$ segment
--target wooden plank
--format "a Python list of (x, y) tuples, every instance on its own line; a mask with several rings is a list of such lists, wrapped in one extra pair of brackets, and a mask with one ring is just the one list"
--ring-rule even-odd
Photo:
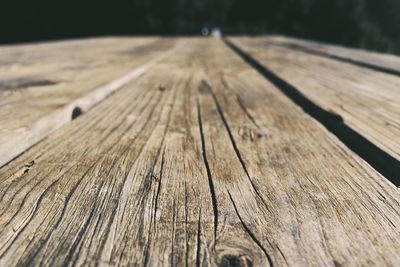
[(83, 265), (226, 266), (331, 266), (335, 265), (396, 266), (400, 264), (400, 198), (398, 189), (373, 170), (245, 63), (218, 39), (196, 39), (188, 41), (181, 50), (105, 100), (84, 115), (59, 129), (0, 170), (0, 265), (15, 266), (36, 265), (59, 266)]
[[(84, 43), (67, 43), (60, 52), (62, 54), (59, 59), (50, 52), (44, 59), (49, 58), (43, 64), (45, 71), (39, 67), (41, 56), (46, 55), (46, 51), (52, 51), (54, 44), (42, 47), (35, 54), (36, 46), (31, 46), (14, 49), (17, 51), (5, 53), (16, 57), (16, 64), (30, 64), (29, 69), (38, 71), (34, 76), (29, 76), (26, 71), (12, 71), (3, 73), (3, 85), (10, 85), (9, 75), (15, 76), (14, 72), (21, 76), (15, 77), (10, 81), (16, 81), (16, 88), (10, 88), (6, 90), (0, 90), (0, 167), (57, 128), (71, 120), (74, 110), (78, 113), (84, 112), (132, 79), (140, 75), (157, 62), (172, 52), (176, 42), (171, 39), (138, 39), (137, 45), (134, 39), (120, 39), (122, 45), (118, 45), (118, 39), (99, 41), (99, 44), (88, 42), (88, 48), (84, 47)], [(57, 65), (59, 60), (64, 63)], [(28, 53), (32, 51), (33, 57)]]
[(287, 47), (310, 54), (315, 54), (321, 56), (356, 65), (363, 67), (368, 68), (398, 76), (400, 76), (400, 58), (394, 55), (378, 53), (359, 49), (354, 49), (331, 44), (286, 37), (280, 36), (268, 36), (264, 38), (269, 44)]
[[(220, 46), (219, 50), (215, 48), (209, 57), (209, 65), (205, 68), (210, 71), (210, 84), (214, 91), (214, 101), (227, 129), (230, 133), (232, 146), (251, 184), (249, 191), (255, 192), (253, 203), (246, 197), (246, 186), (235, 184), (231, 190), (232, 202), (235, 202), (242, 221), (255, 235), (277, 265), (313, 265), (317, 266), (335, 264), (351, 265), (356, 262), (367, 265), (372, 254), (368, 255), (358, 250), (356, 243), (370, 243), (368, 236), (358, 237), (359, 232), (345, 222), (357, 223), (356, 217), (360, 218), (360, 226), (366, 218), (372, 195), (362, 200), (356, 192), (361, 184), (383, 182), (393, 189), (394, 200), (398, 203), (398, 191), (391, 185), (376, 176), (372, 177), (370, 171), (366, 171), (365, 164), (356, 159), (352, 154), (324, 131), (296, 108), (251, 70), (249, 70)], [(394, 251), (385, 256), (376, 254), (377, 264), (397, 264), (399, 251)], [(228, 177), (232, 175), (226, 168), (222, 170), (221, 177)], [(399, 233), (391, 225), (390, 235)], [(215, 151), (219, 151), (222, 147), (214, 146)], [(350, 201), (360, 202), (347, 206)], [(347, 243), (343, 248), (337, 244)], [(264, 226), (274, 224), (270, 229)], [(371, 188), (372, 192), (380, 189)], [(226, 59), (222, 64), (220, 58)], [(300, 235), (293, 234), (294, 230)]]
[[(143, 51), (148, 45), (151, 49), (152, 44), (161, 39), (152, 37), (150, 38), (99, 38), (82, 40), (68, 41), (22, 45), (0, 46), (0, 90), (15, 90), (21, 88), (31, 87), (35, 86), (35, 81), (48, 81), (55, 83), (61, 81), (70, 79), (81, 72), (106, 66), (114, 62), (130, 58), (131, 52), (135, 53), (139, 49)], [(127, 63), (130, 62), (126, 60), (119, 63)], [(37, 82), (37, 87), (41, 84)]]
[(274, 73), (294, 86), (309, 99), (327, 111), (341, 116), (345, 123), (375, 144), (396, 159), (400, 160), (400, 91), (397, 87), (400, 83), (400, 78), (394, 76), (316, 56), (281, 47), (270, 46), (266, 47), (266, 40), (254, 38), (232, 38), (233, 42)]

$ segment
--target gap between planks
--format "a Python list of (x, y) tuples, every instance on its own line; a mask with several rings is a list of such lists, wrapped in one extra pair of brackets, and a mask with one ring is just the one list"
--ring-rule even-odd
[(25, 130), (14, 133), (12, 137), (6, 140), (6, 142), (2, 143), (2, 150), (0, 153), (0, 168), (12, 160), (37, 143), (54, 131), (89, 110), (109, 96), (130, 82), (142, 75), (152, 67), (169, 56), (177, 52), (183, 44), (180, 39), (174, 47), (146, 63), (140, 66), (135, 68), (123, 76), (95, 89), (90, 93), (84, 96), (74, 100), (65, 106), (56, 110), (27, 126)]
[(226, 44), (249, 64), (287, 96), (304, 111), (315, 119), (338, 138), (350, 149), (362, 158), (391, 182), (398, 187), (400, 187), (400, 161), (384, 150), (376, 145), (350, 126), (348, 126), (340, 115), (336, 113), (328, 111), (302, 93), (300, 89), (291, 84), (266, 67), (266, 64), (261, 63), (249, 53), (228, 39), (224, 39)]
[[(400, 77), (400, 60), (396, 56), (387, 54), (380, 54), (369, 51), (364, 51), (356, 49), (346, 48), (323, 43), (291, 38), (279, 37), (270, 37), (270, 41), (271, 45), (279, 46), (288, 48), (310, 54), (331, 59), (376, 71)], [(372, 60), (375, 63), (371, 63)]]
[[(271, 262), (275, 266), (396, 265), (399, 261), (399, 196), (395, 188), (344, 146), (245, 63), (222, 43), (215, 40), (198, 40), (190, 43), (183, 54), (178, 54), (161, 63), (132, 84), (108, 98), (85, 116), (64, 127), (0, 170), (2, 190), (0, 197), (0, 263), (11, 265), (132, 265), (142, 263), (146, 266), (216, 266), (268, 266)], [(21, 170), (22, 165), (34, 158), (36, 163)]]

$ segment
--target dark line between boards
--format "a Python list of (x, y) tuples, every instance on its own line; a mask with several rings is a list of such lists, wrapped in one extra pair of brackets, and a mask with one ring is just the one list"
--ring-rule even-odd
[(330, 53), (319, 51), (305, 47), (301, 45), (295, 44), (280, 44), (275, 46), (278, 46), (283, 47), (294, 50), (326, 58), (335, 60), (341, 62), (352, 64), (359, 67), (366, 68), (371, 70), (388, 74), (398, 76), (400, 77), (400, 71), (390, 68), (377, 65), (366, 62), (348, 58), (337, 55)]
[(241, 57), (241, 58), (255, 69), (268, 80), (275, 85), (278, 89), (299, 106), (309, 115), (315, 119), (338, 138), (349, 148), (359, 156), (369, 163), (373, 167), (395, 185), (400, 187), (400, 161), (390, 155), (344, 123), (343, 119), (338, 115), (325, 110), (313, 102), (301, 93), (297, 88), (281, 78), (273, 72), (264, 66), (247, 53), (227, 39), (224, 39), (225, 44)]

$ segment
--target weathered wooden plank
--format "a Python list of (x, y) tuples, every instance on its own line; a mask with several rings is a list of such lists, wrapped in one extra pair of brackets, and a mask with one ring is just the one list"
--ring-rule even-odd
[[(81, 40), (56, 42), (52, 43), (43, 43), (23, 45), (0, 46), (0, 73), (1, 85), (0, 90), (12, 90), (40, 85), (39, 81), (47, 81), (55, 83), (69, 79), (80, 72), (107, 66), (111, 63), (118, 61), (124, 60), (122, 63), (127, 63), (124, 59), (129, 58), (131, 53), (135, 53), (139, 49), (143, 51), (147, 47), (151, 48), (153, 43), (161, 39), (152, 37), (150, 38), (101, 38)], [(67, 74), (73, 71), (76, 71), (72, 74)]]
[[(390, 253), (384, 244), (398, 235), (396, 223), (387, 218), (390, 213), (399, 219), (398, 208), (383, 209), (376, 214), (380, 214), (382, 221), (373, 215), (369, 217), (371, 205), (377, 199), (384, 183), (392, 189), (394, 203), (398, 203), (398, 193), (395, 188), (383, 179), (376, 176), (348, 151), (333, 138), (327, 138), (327, 133), (296, 108), (251, 70), (248, 69), (220, 46), (214, 45), (211, 55), (204, 57), (211, 59), (206, 69), (210, 70), (210, 86), (215, 89), (213, 98), (227, 129), (230, 129), (232, 146), (237, 154), (237, 159), (243, 167), (256, 194), (255, 200), (246, 199), (245, 187), (236, 183), (230, 191), (243, 222), (255, 235), (277, 265), (309, 265), (354, 264), (359, 263), (368, 265), (375, 261), (376, 264), (397, 265), (399, 252), (397, 248)], [(388, 236), (376, 239), (355, 229), (355, 224), (369, 232), (363, 223), (370, 221), (371, 232), (379, 232), (382, 228), (376, 225), (386, 225)], [(232, 176), (225, 167), (222, 177)], [(372, 247), (360, 249), (356, 247), (362, 243)], [(372, 249), (377, 239), (384, 242)], [(367, 190), (363, 196), (359, 195), (361, 187)], [(392, 247), (400, 247), (397, 243)], [(265, 227), (272, 224), (271, 228)]]
[[(17, 86), (0, 91), (0, 167), (60, 126), (68, 122), (79, 113), (84, 112), (110, 94), (132, 79), (140, 75), (154, 64), (172, 52), (176, 41), (169, 39), (138, 39), (137, 45), (134, 39), (121, 39), (121, 46), (117, 45), (119, 39), (106, 40), (97, 45), (88, 42), (87, 49), (83, 43), (68, 43), (62, 47), (60, 58), (52, 54), (54, 44), (42, 47), (35, 54), (36, 46), (30, 46), (16, 49), (17, 53), (10, 51), (4, 54), (16, 57), (16, 64), (30, 64), (28, 69), (38, 71), (33, 78), (24, 78), (27, 72), (14, 71), (12, 66), (11, 76), (16, 74), (21, 76), (11, 79), (18, 81), (10, 84), (10, 79), (6, 77), (9, 73), (3, 71), (3, 86)], [(41, 56), (49, 61), (42, 64), (46, 71), (39, 67)], [(64, 62), (58, 65), (58, 60)], [(32, 51), (33, 57), (28, 52)]]
[(56, 131), (0, 170), (0, 265), (160, 265), (279, 266), (382, 265), (395, 266), (400, 262), (399, 239), (400, 197), (397, 189), (356, 156), (245, 63), (219, 40), (209, 39), (191, 40), (180, 50), (76, 120)]
[(267, 46), (268, 41), (263, 38), (232, 38), (233, 42), (250, 54), (258, 61), (281, 78), (293, 85), (312, 101), (326, 110), (341, 116), (344, 122), (396, 159), (400, 160), (400, 91), (398, 87), (400, 81), (398, 77), (366, 69), (317, 56), (303, 53), (283, 47)]
[[(26, 189), (33, 198), (27, 198), (24, 203), (16, 196), (10, 205), (20, 209), (20, 216), (24, 216), (24, 209), (30, 210), (33, 204), (39, 200), (38, 207), (49, 200), (50, 206), (44, 209), (36, 209), (28, 223), (36, 225), (39, 235), (29, 237), (28, 232), (28, 240), (34, 238), (30, 244), (25, 238), (23, 228), (18, 229), (16, 233), (22, 236), (22, 243), (13, 248), (8, 246), (17, 235), (11, 236), (7, 226), (13, 221), (6, 222), (12, 218), (18, 220), (18, 213), (13, 216), (13, 207), (9, 211), (3, 204), (2, 228), (6, 238), (3, 239), (2, 260), (17, 263), (27, 263), (32, 260), (37, 264), (41, 262), (48, 265), (73, 262), (75, 257), (71, 258), (74, 252), (68, 253), (69, 248), (73, 248), (83, 240), (91, 242), (90, 240), (79, 236), (79, 232), (84, 233), (97, 225), (100, 232), (95, 235), (104, 239), (109, 233), (111, 220), (115, 215), (117, 205), (120, 200), (121, 191), (133, 161), (139, 155), (161, 115), (161, 111), (165, 104), (168, 95), (158, 91), (156, 85), (145, 80), (144, 84), (135, 84), (115, 94), (87, 115), (84, 120), (76, 120), (62, 130), (62, 134), (51, 135), (47, 140), (39, 144), (33, 155), (35, 162), (27, 173), (29, 177), (13, 177), (26, 184)], [(21, 192), (11, 184), (2, 184), (3, 192)], [(63, 246), (48, 246), (55, 242), (59, 244), (59, 236), (63, 236)], [(35, 180), (36, 175), (42, 176), (42, 180)], [(146, 180), (139, 178), (139, 185)], [(139, 211), (143, 212), (142, 207), (138, 205)], [(7, 253), (15, 249), (19, 252)], [(71, 147), (71, 141), (77, 145)], [(57, 153), (61, 156), (54, 158)], [(101, 245), (93, 242), (94, 246)], [(45, 242), (40, 246), (41, 240)], [(102, 224), (101, 220), (108, 223)], [(112, 159), (118, 159), (118, 163)], [(22, 250), (17, 247), (26, 248)], [(128, 222), (134, 218), (129, 218)], [(34, 222), (39, 221), (39, 225)]]
[[(148, 233), (152, 233), (148, 229), (152, 224), (155, 219), (150, 217), (151, 213), (156, 208), (151, 205), (157, 205), (156, 199), (158, 187), (162, 185), (156, 182), (158, 171), (153, 171), (156, 160), (160, 158), (161, 147), (166, 137), (162, 137), (166, 127), (170, 118), (171, 106), (176, 98), (176, 90), (182, 91), (186, 89), (187, 80), (179, 81), (188, 76), (186, 73), (187, 69), (185, 65), (190, 61), (189, 54), (181, 58), (182, 62), (178, 64), (166, 64), (154, 70), (154, 74), (148, 77), (139, 88), (142, 91), (136, 90), (130, 95), (127, 90), (133, 91), (132, 88), (128, 88), (112, 97), (113, 101), (106, 101), (109, 106), (108, 108), (103, 106), (101, 110), (96, 109), (92, 112), (100, 112), (94, 117), (98, 119), (110, 113), (110, 109), (118, 102), (121, 109), (126, 108), (132, 100), (136, 100), (136, 103), (143, 103), (137, 106), (133, 102), (131, 107), (137, 107), (121, 114), (121, 110), (117, 110), (107, 117), (110, 121), (103, 121), (101, 128), (106, 127), (103, 123), (107, 123), (107, 129), (100, 132), (102, 137), (99, 136), (99, 129), (95, 129), (101, 125), (98, 121), (94, 129), (92, 122), (84, 129), (70, 136), (79, 136), (80, 140), (85, 139), (84, 143), (89, 142), (83, 149), (77, 149), (78, 154), (87, 152), (82, 160), (106, 154), (109, 162), (112, 158), (118, 159), (118, 163), (111, 165), (103, 161), (102, 165), (95, 168), (88, 164), (72, 167), (74, 163), (60, 172), (62, 173), (73, 167), (68, 174), (62, 174), (61, 178), (57, 178), (51, 175), (46, 177), (38, 192), (31, 192), (33, 195), (47, 193), (45, 184), (51, 185), (51, 179), (54, 183), (60, 179), (65, 181), (66, 185), (59, 185), (57, 191), (65, 195), (76, 186), (79, 186), (75, 190), (80, 189), (78, 199), (66, 197), (68, 199), (68, 207), (71, 207), (74, 214), (78, 211), (78, 215), (83, 216), (88, 213), (89, 206), (80, 210), (76, 210), (77, 206), (94, 201), (94, 205), (99, 204), (94, 195), (86, 192), (86, 190), (93, 191), (93, 185), (102, 183), (99, 179), (104, 182), (110, 174), (116, 175), (117, 181), (109, 181), (115, 184), (115, 191), (110, 188), (110, 184), (105, 184), (106, 188), (98, 188), (104, 191), (105, 199), (111, 198), (115, 194), (114, 198), (118, 198), (119, 205), (111, 208), (111, 214), (106, 214), (99, 206), (94, 212), (95, 219), (87, 218), (90, 222), (98, 220), (109, 222), (101, 225), (107, 228), (103, 235), (108, 235), (110, 228), (114, 231), (115, 237), (105, 237), (101, 234), (96, 234), (100, 240), (94, 242), (89, 238), (81, 240), (83, 249), (83, 255), (89, 253), (88, 257), (83, 256), (78, 258), (78, 261), (82, 260), (86, 263), (97, 260), (100, 254), (103, 261), (121, 264), (131, 264), (134, 262), (145, 262), (147, 257), (153, 256), (148, 261), (163, 260), (162, 254), (153, 253), (146, 257), (146, 244), (150, 246)], [(208, 249), (206, 248), (213, 245), (211, 239), (209, 240), (205, 237), (208, 231), (210, 236), (214, 236), (213, 224), (212, 222), (213, 214), (211, 210), (211, 199), (208, 192), (206, 172), (201, 162), (200, 140), (196, 146), (193, 141), (188, 144), (192, 150), (198, 148), (190, 153), (197, 158), (195, 162), (190, 157), (186, 159), (188, 163), (195, 164), (194, 166), (200, 165), (200, 171), (195, 168), (191, 170), (193, 178), (198, 177), (199, 181), (194, 181), (192, 186), (188, 181), (188, 188), (194, 188), (191, 190), (196, 190), (195, 194), (203, 200), (199, 204), (197, 199), (196, 202), (197, 205), (201, 204), (202, 218), (210, 218), (210, 223), (206, 220), (202, 220), (203, 225), (198, 226), (199, 218), (199, 214), (195, 213), (191, 218), (194, 222), (191, 223), (196, 231), (201, 226), (201, 232), (191, 237), (196, 240), (191, 249), (193, 257), (200, 257), (197, 259), (187, 259), (187, 261), (193, 262), (202, 260), (197, 252), (200, 248), (195, 247), (203, 243), (201, 251)], [(61, 251), (52, 245), (46, 245), (45, 249), (50, 247), (50, 251), (42, 250), (40, 255), (35, 253), (35, 262), (39, 262), (43, 259), (54, 259), (56, 264), (60, 264), (67, 259), (69, 263), (71, 258), (66, 258), (65, 251)], [(39, 153), (46, 152), (35, 160), (35, 167), (46, 165), (49, 163), (43, 163), (50, 159), (54, 160), (54, 153), (59, 153), (53, 148), (49, 151), (49, 146), (55, 142), (64, 143), (60, 140), (51, 140), (47, 145), (48, 140), (45, 141)], [(57, 223), (62, 227), (57, 227), (57, 232), (62, 233), (66, 231), (64, 227), (68, 228), (74, 225), (72, 231), (78, 235), (80, 230), (78, 221), (69, 221), (76, 219), (73, 215), (71, 219), (63, 218), (62, 222)], [(165, 224), (169, 226), (174, 223), (173, 213), (168, 209), (165, 211), (164, 205), (173, 206), (173, 202), (160, 202), (160, 209), (164, 212), (168, 212)], [(29, 254), (24, 254), (24, 250), (27, 252), (31, 249), (24, 247), (30, 245), (24, 242), (16, 247), (21, 254), (20, 264), (30, 260)], [(67, 211), (61, 212), (63, 206), (63, 201), (59, 201), (54, 208), (38, 211), (38, 215), (42, 212), (54, 212), (56, 216), (65, 215)], [(48, 230), (52, 229), (47, 223), (54, 227), (55, 221), (46, 221), (45, 216), (41, 217), (33, 216), (39, 221), (44, 219), (45, 224), (40, 224)], [(198, 125), (197, 110), (195, 109), (196, 116), (194, 118), (195, 126), (193, 134), (197, 136), (196, 139), (200, 139), (200, 130)], [(52, 233), (53, 238), (49, 238), (49, 243), (55, 242), (58, 247), (59, 241), (57, 233)], [(2, 219), (7, 220), (15, 213), (8, 211), (3, 214)], [(113, 134), (112, 138), (106, 139), (116, 143), (111, 147), (104, 140), (109, 134)], [(90, 223), (88, 231), (99, 231), (96, 227), (96, 223)], [(149, 99), (138, 98), (138, 95), (145, 94), (146, 90), (149, 95), (152, 91), (153, 96), (147, 96)], [(168, 137), (170, 139), (176, 137), (178, 129), (173, 129)], [(67, 141), (56, 150), (60, 151), (69, 149), (64, 146), (70, 146)], [(71, 159), (75, 162), (80, 156), (71, 151)], [(16, 251), (10, 254), (8, 248), (5, 252), (17, 261)], [(73, 126), (74, 122), (69, 126), (75, 129), (87, 124), (88, 116), (81, 126)], [(112, 116), (120, 116), (124, 125), (119, 125), (120, 121), (112, 118)], [(137, 233), (127, 239), (123, 237), (127, 233)], [(165, 263), (169, 264), (172, 260), (169, 252)], [(174, 114), (177, 116), (183, 111), (175, 108)], [(78, 184), (85, 183), (90, 182), (90, 186), (86, 185), (82, 189)], [(181, 254), (177, 261), (181, 262), (185, 258)], [(33, 251), (37, 249), (38, 244), (32, 241), (31, 244), (35, 244), (36, 248), (32, 247)], [(133, 150), (129, 141), (135, 141)], [(183, 225), (179, 224), (178, 231), (182, 231)], [(9, 238), (5, 238), (5, 244), (8, 245)], [(4, 257), (5, 263), (12, 259)], [(177, 247), (181, 249), (183, 244), (180, 242)], [(33, 175), (40, 175), (40, 170), (36, 169), (38, 171)], [(250, 239), (248, 236), (243, 236), (243, 240)], [(66, 240), (63, 246), (68, 246), (68, 240)], [(82, 132), (90, 135), (82, 137)], [(64, 133), (57, 138), (65, 138)], [(18, 206), (22, 203), (17, 201), (17, 203), (12, 203)], [(73, 240), (70, 240), (70, 246), (73, 247)], [(98, 164), (99, 162), (92, 162), (90, 159), (91, 164)], [(181, 157), (186, 155), (190, 156), (190, 154), (181, 154)], [(86, 196), (84, 201), (81, 198), (82, 196)], [(184, 103), (180, 99), (180, 106)], [(162, 225), (162, 218), (158, 224)], [(164, 247), (166, 241), (162, 239)], [(48, 232), (42, 234), (49, 236)], [(151, 106), (147, 101), (152, 101)], [(137, 124), (131, 125), (137, 120)], [(65, 155), (61, 159), (65, 161)], [(17, 247), (24, 248), (26, 249), (21, 250)], [(126, 100), (122, 103), (121, 98)], [(174, 159), (168, 158), (175, 163)], [(96, 189), (94, 194), (99, 193)], [(208, 261), (214, 260), (210, 257)], [(178, 178), (177, 182), (182, 183)], [(137, 114), (140, 110), (142, 114)], [(98, 140), (103, 138), (103, 142)], [(90, 149), (95, 149), (89, 153)], [(14, 220), (19, 220), (14, 216)], [(205, 255), (202, 251), (200, 255)], [(229, 210), (233, 211), (232, 206)], [(67, 200), (64, 200), (65, 206)], [(221, 212), (222, 215), (227, 212)], [(111, 127), (112, 133), (109, 132)], [(123, 136), (117, 137), (118, 134)], [(115, 96), (119, 96), (118, 100)], [(180, 166), (176, 166), (179, 170)], [(249, 240), (248, 243), (253, 244)], [(199, 51), (198, 48), (194, 51)], [(112, 204), (107, 202), (107, 205)], [(84, 177), (78, 178), (83, 175)]]
[(400, 76), (400, 58), (394, 55), (378, 53), (359, 49), (354, 49), (331, 44), (292, 38), (280, 36), (269, 36), (264, 39), (270, 44), (286, 47), (307, 53), (329, 58), (359, 66), (394, 75)]

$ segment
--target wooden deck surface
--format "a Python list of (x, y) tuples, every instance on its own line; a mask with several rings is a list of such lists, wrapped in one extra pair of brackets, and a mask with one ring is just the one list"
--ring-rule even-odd
[(235, 38), (225, 40), (205, 38), (104, 38), (31, 45), (0, 47), (0, 266), (318, 266), (400, 266), (400, 79), (394, 70), (400, 69), (399, 58), (282, 37)]

